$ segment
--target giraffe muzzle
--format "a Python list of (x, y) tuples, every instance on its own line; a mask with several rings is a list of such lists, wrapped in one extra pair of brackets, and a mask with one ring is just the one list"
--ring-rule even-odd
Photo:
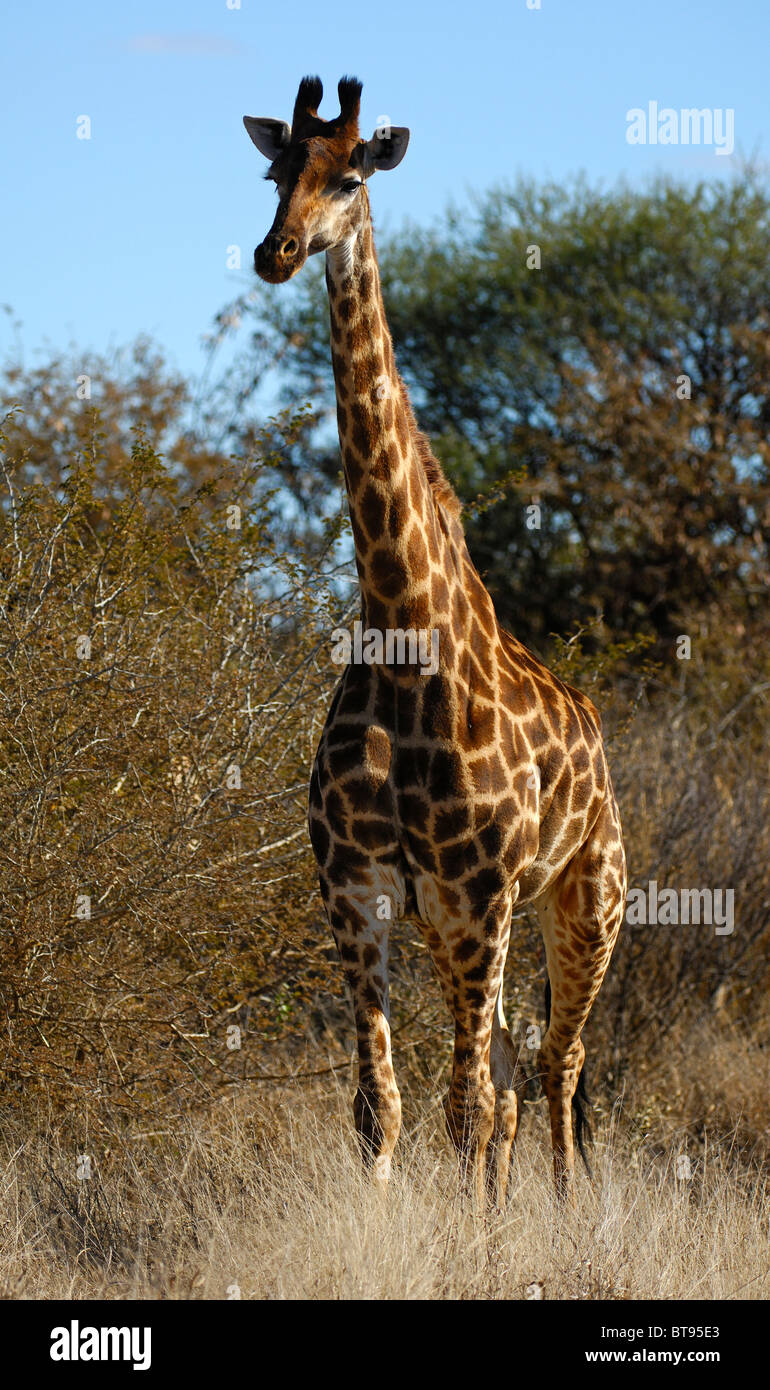
[(254, 255), (254, 266), (257, 273), (262, 279), (270, 283), (283, 283), (293, 276), (305, 262), (306, 252), (298, 238), (281, 232), (269, 234), (256, 249)]

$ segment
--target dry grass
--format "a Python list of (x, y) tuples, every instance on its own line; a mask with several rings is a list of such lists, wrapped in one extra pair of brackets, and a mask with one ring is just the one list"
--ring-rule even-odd
[[(644, 1299), (759, 1299), (770, 1294), (767, 1183), (759, 1164), (743, 1155), (733, 1133), (705, 1130), (698, 1145), (671, 1119), (666, 1134), (640, 1136), (639, 1121), (619, 1107), (599, 1120), (595, 1189), (580, 1175), (578, 1213), (559, 1214), (551, 1197), (549, 1148), (542, 1104), (529, 1107), (513, 1167), (511, 1199), (503, 1215), (480, 1215), (461, 1197), (443, 1128), (438, 1091), (418, 1110), (407, 1101), (399, 1164), (386, 1200), (368, 1186), (360, 1171), (352, 1128), (348, 1082), (330, 1082), (264, 1094), (242, 1091), (193, 1122), (92, 1155), (92, 1178), (77, 1177), (77, 1152), (51, 1128), (19, 1146), (8, 1129), (3, 1136), (0, 1295), (13, 1298), (332, 1299)], [(691, 1176), (681, 1176), (684, 1148), (691, 1156)]]

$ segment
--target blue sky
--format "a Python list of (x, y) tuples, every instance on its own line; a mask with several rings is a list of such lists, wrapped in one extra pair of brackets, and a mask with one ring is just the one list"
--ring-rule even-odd
[[(217, 310), (249, 282), (252, 251), (273, 219), (274, 191), (260, 176), (264, 165), (240, 124), (243, 113), (289, 118), (298, 80), (306, 72), (321, 74), (327, 94), (320, 114), (336, 114), (336, 81), (346, 72), (363, 79), (362, 127), (367, 135), (382, 115), (413, 130), (408, 156), (396, 173), (377, 177), (371, 193), (377, 226), (389, 231), (408, 218), (429, 222), (447, 205), (518, 173), (562, 179), (581, 170), (607, 185), (622, 176), (635, 185), (659, 169), (687, 177), (725, 177), (741, 154), (768, 160), (767, 58), (770, 51), (770, 4), (755, 0), (729, 6), (716, 0), (625, 0), (542, 0), (538, 11), (522, 0), (431, 0), (272, 4), (218, 0), (136, 0), (121, 6), (82, 0), (74, 7), (42, 0), (3, 13), (1, 96), (5, 209), (0, 222), (0, 303), (10, 304), (21, 321), (25, 358), (34, 362), (44, 344), (105, 350), (147, 332), (162, 345), (175, 365), (194, 376), (202, 367), (201, 340)], [(703, 146), (630, 146), (626, 140), (626, 112), (651, 102), (673, 107), (734, 108), (736, 152), (728, 159)], [(227, 247), (242, 247), (243, 271), (226, 269)], [(86, 114), (91, 120), (91, 140), (76, 139), (76, 119)], [(0, 316), (0, 351), (12, 341), (11, 322)]]

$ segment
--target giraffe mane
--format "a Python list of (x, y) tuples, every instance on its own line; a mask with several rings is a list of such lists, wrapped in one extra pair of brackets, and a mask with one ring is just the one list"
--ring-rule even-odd
[(462, 509), (462, 505), (446, 475), (439, 461), (434, 454), (427, 437), (418, 429), (415, 433), (415, 443), (435, 501), (451, 518), (459, 518)]
[(445, 511), (450, 518), (457, 519), (461, 516), (462, 505), (435, 454), (425, 433), (418, 426), (406, 385), (399, 377), (407, 414), (409, 430), (431, 490), (434, 502)]

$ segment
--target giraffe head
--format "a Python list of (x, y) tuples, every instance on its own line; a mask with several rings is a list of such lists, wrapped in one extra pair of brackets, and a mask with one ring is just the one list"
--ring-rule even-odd
[(280, 202), (271, 229), (254, 254), (255, 269), (264, 280), (278, 284), (291, 278), (312, 254), (338, 247), (351, 247), (365, 213), (366, 199), (363, 184), (374, 171), (394, 168), (403, 158), (410, 134), (406, 128), (380, 126), (369, 141), (359, 138), (358, 119), (362, 84), (354, 78), (343, 78), (339, 83), (340, 114), (328, 122), (316, 114), (324, 91), (319, 77), (304, 77), (299, 86), (291, 127), (285, 121), (244, 116), (244, 124), (252, 141), (271, 164), (265, 176), (275, 182)]

